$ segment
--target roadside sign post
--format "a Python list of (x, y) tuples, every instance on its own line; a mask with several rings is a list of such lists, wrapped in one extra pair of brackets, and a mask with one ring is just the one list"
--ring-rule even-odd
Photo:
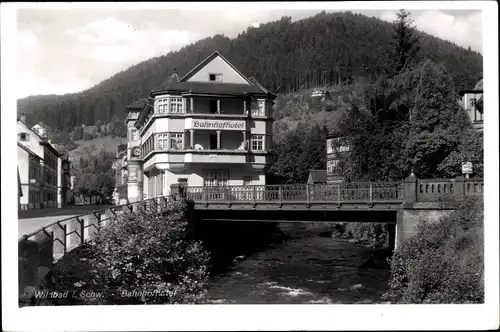
[(465, 174), (465, 176), (468, 180), (469, 177), (469, 174), (472, 174), (473, 172), (473, 164), (470, 162), (463, 162), (462, 165), (462, 174)]

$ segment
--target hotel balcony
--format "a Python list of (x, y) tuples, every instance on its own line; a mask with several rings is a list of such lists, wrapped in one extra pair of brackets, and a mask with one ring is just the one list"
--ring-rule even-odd
[[(245, 131), (231, 131), (197, 130), (192, 130), (176, 133), (159, 133), (153, 134), (141, 145), (141, 155), (143, 162), (144, 171), (156, 164), (163, 163), (208, 163), (231, 164), (266, 164), (268, 160), (268, 153), (266, 149), (266, 135), (249, 135), (251, 140), (245, 139), (248, 137)], [(268, 136), (268, 142), (272, 136)]]
[(188, 120), (195, 121), (195, 119), (214, 119), (238, 120), (243, 121), (249, 118), (264, 120), (272, 120), (271, 116), (272, 112), (272, 105), (268, 104), (263, 100), (251, 100), (250, 98), (234, 97), (210, 96), (202, 97), (198, 96), (195, 98), (191, 97), (187, 98), (171, 97), (160, 98), (155, 101), (154, 107), (149, 107), (147, 111), (138, 118), (138, 127), (142, 135), (151, 125), (156, 120), (160, 118), (182, 118)]

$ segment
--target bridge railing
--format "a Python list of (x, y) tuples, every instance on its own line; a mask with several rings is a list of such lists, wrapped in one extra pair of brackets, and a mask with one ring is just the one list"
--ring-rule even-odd
[(286, 202), (340, 202), (367, 201), (371, 202), (386, 201), (403, 201), (404, 186), (402, 182), (356, 182), (354, 183), (324, 184), (316, 184), (312, 185), (306, 184), (264, 185), (232, 186), (206, 186), (186, 187), (185, 192), (188, 200), (197, 201), (218, 201), (241, 202), (251, 202), (262, 201), (279, 203)]
[(453, 179), (420, 179), (416, 180), (417, 186), (417, 191), (416, 193), (417, 201), (422, 202), (451, 202), (463, 200), (465, 197), (475, 195), (482, 195), (484, 191), (484, 184), (483, 179), (465, 179), (462, 177), (458, 177)]
[(54, 262), (58, 260), (68, 252), (82, 245), (95, 234), (99, 232), (102, 226), (116, 219), (119, 215), (141, 209), (153, 212), (159, 212), (165, 209), (169, 201), (174, 199), (170, 196), (157, 197), (133, 203), (109, 207), (84, 214), (56, 221), (46, 225), (35, 231), (22, 236), (18, 242), (19, 278), (19, 290), (20, 294), (26, 294), (26, 287), (36, 288), (39, 284)]

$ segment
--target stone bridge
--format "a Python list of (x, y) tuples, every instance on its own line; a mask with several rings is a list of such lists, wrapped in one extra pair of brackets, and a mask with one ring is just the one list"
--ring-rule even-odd
[(196, 223), (206, 220), (217, 220), (271, 222), (285, 221), (306, 222), (330, 221), (373, 222), (382, 222), (390, 224), (390, 241), (394, 249), (416, 231), (416, 227), (420, 220), (425, 219), (438, 220), (457, 208), (458, 204), (469, 196), (483, 194), (483, 180), (458, 178), (452, 179), (421, 179), (411, 176), (403, 181), (397, 182), (364, 182), (312, 185), (300, 184), (284, 185), (210, 187), (181, 187), (177, 184), (171, 185), (171, 192), (169, 196), (151, 198), (146, 200), (99, 210), (84, 215), (56, 221), (19, 239), (19, 294), (28, 294), (35, 289), (55, 261), (71, 250), (81, 245), (110, 220), (122, 213), (140, 208), (151, 208), (151, 213), (169, 200), (181, 196), (185, 197), (189, 205), (188, 215), (190, 227), (195, 227)]

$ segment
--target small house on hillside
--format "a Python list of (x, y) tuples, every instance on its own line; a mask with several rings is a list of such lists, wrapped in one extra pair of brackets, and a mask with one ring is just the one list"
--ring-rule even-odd
[(40, 136), (43, 137), (47, 137), (48, 134), (51, 130), (48, 126), (41, 121), (39, 122), (31, 128), (34, 131)]
[(311, 93), (311, 97), (314, 99), (318, 99), (322, 101), (324, 101), (330, 99), (330, 93), (328, 90), (316, 89)]
[(308, 179), (307, 184), (326, 184), (327, 175), (327, 171), (325, 170), (310, 170), (309, 176)]

